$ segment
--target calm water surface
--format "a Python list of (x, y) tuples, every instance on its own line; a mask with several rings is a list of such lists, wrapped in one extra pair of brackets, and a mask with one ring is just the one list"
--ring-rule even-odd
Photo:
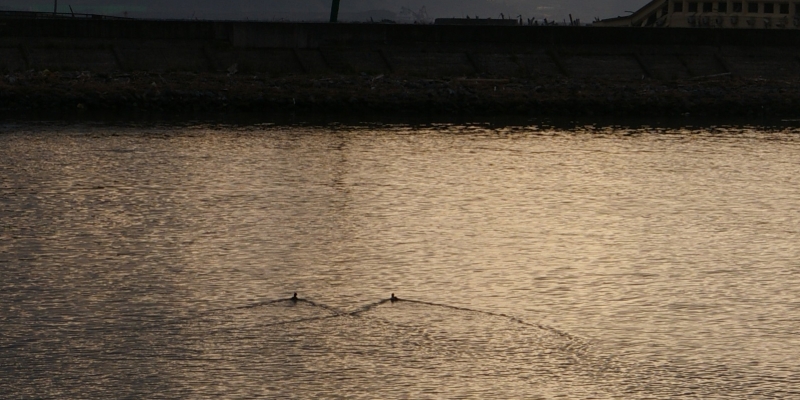
[[(584, 128), (561, 130), (538, 127), (496, 128), (481, 125), (322, 127), (7, 125), (0, 128), (0, 398), (46, 398), (657, 398), (800, 398), (800, 133), (794, 129), (724, 128), (684, 129)], [(391, 292), (404, 300), (388, 302)], [(296, 290), (301, 301), (288, 300)]]

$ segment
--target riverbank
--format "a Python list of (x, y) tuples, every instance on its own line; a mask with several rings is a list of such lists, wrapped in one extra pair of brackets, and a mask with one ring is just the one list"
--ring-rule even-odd
[(800, 80), (771, 80), (736, 77), (727, 74), (670, 82), (657, 80), (623, 81), (558, 77), (494, 79), (467, 78), (425, 79), (399, 75), (340, 75), (275, 77), (234, 73), (98, 73), (43, 70), (13, 73), (4, 76), (0, 85), (0, 111), (6, 114), (24, 112), (93, 113), (121, 112), (213, 113), (241, 113), (278, 114), (290, 112), (325, 113), (356, 115), (363, 113), (398, 113), (436, 115), (603, 116), (756, 116), (796, 118), (800, 115)]

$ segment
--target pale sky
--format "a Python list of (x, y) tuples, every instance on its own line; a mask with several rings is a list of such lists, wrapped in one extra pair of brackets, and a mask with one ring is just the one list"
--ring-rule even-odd
[[(391, 19), (402, 22), (414, 17), (408, 12), (403, 12), (403, 7), (417, 13), (424, 5), (429, 18), (473, 16), (499, 18), (501, 12), (505, 16), (557, 20), (568, 19), (569, 13), (585, 22), (591, 22), (595, 17), (608, 18), (626, 14), (626, 11), (633, 11), (647, 4), (650, 0), (341, 0), (340, 19), (356, 21)], [(329, 16), (331, 0), (108, 0), (58, 0), (58, 12), (69, 12), (69, 5), (77, 13), (98, 13), (134, 17), (149, 18), (263, 20), (283, 19), (288, 20), (324, 20)], [(0, 9), (52, 12), (55, 0), (0, 0)]]

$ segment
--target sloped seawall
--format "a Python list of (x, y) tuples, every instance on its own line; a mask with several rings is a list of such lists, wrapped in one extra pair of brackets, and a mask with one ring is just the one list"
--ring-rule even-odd
[(744, 77), (791, 78), (800, 74), (800, 31), (790, 30), (659, 29), (625, 28), (496, 26), (461, 26), (190, 21), (114, 20), (36, 20), (10, 19), (0, 21), (0, 69), (8, 72), (25, 70), (156, 71), (224, 72), (236, 63), (238, 71), (276, 75), (305, 74), (391, 73), (432, 78), (463, 76), (518, 77), (542, 76), (628, 80), (654, 79), (671, 80), (728, 73)]
[(46, 110), (175, 111), (201, 112), (230, 110), (260, 113), (298, 111), (346, 113), (389, 112), (464, 114), (571, 115), (764, 115), (796, 118), (800, 112), (800, 30), (658, 29), (628, 28), (294, 23), (69, 19), (0, 19), (0, 111)]

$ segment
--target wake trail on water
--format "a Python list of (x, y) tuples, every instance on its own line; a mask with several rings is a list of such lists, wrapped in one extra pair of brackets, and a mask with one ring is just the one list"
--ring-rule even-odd
[(510, 321), (526, 326), (537, 328), (544, 330), (549, 331), (569, 340), (580, 340), (575, 336), (553, 327), (538, 323), (531, 323), (510, 315), (503, 313), (499, 313), (456, 306), (440, 303), (409, 299), (397, 299), (393, 301), (390, 299), (384, 299), (380, 301), (368, 304), (354, 311), (349, 312), (348, 315), (356, 316), (372, 310), (386, 303), (393, 302), (402, 302), (444, 308), (472, 313), (476, 313), (490, 316), (504, 318)]
[[(392, 301), (391, 299), (384, 299), (379, 301), (367, 304), (355, 310), (348, 313), (349, 315), (354, 316), (370, 311), (375, 308), (379, 306)], [(394, 301), (399, 301), (398, 299)]]
[[(360, 305), (355, 308), (344, 309), (307, 299), (285, 298), (259, 301), (195, 314), (195, 321), (190, 323), (200, 337), (227, 337), (226, 341), (246, 341), (255, 338), (280, 338), (285, 336), (293, 339), (331, 335), (330, 339), (339, 346), (350, 346), (356, 349), (366, 341), (375, 346), (387, 345), (393, 348), (407, 346), (411, 355), (418, 351), (429, 351), (432, 356), (444, 359), (470, 359), (474, 357), (491, 360), (499, 354), (511, 361), (509, 365), (534, 363), (544, 377), (585, 380), (589, 382), (605, 382), (614, 387), (627, 387), (631, 384), (645, 382), (655, 391), (660, 387), (656, 383), (672, 379), (684, 372), (681, 366), (673, 365), (674, 372), (666, 365), (652, 366), (611, 353), (591, 351), (593, 347), (590, 342), (563, 330), (540, 323), (530, 322), (510, 314), (429, 301), (410, 299), (386, 298)], [(715, 382), (703, 382), (711, 389)], [(502, 369), (504, 364), (498, 364), (493, 367)]]
[[(650, 365), (646, 362), (632, 360), (612, 353), (590, 351), (591, 344), (582, 338), (554, 327), (539, 323), (532, 323), (505, 313), (481, 310), (441, 303), (410, 299), (384, 299), (363, 306), (347, 314), (353, 316), (360, 316), (379, 308), (387, 303), (416, 305), (450, 310), (482, 315), (505, 320), (511, 323), (540, 330), (549, 333), (551, 339), (541, 338), (539, 344), (548, 351), (553, 350), (559, 351), (566, 361), (565, 365), (573, 365), (577, 374), (591, 380), (604, 380), (616, 382), (617, 388), (632, 389), (646, 381), (657, 398), (660, 390), (670, 394), (670, 385), (663, 385), (664, 381), (684, 380), (688, 366), (679, 364), (665, 363)], [(727, 382), (723, 380), (695, 377), (703, 388), (697, 392), (710, 393), (725, 392)], [(398, 322), (379, 316), (381, 320), (396, 324)]]
[(317, 303), (310, 300), (299, 298), (297, 299), (287, 298), (282, 299), (268, 300), (256, 302), (239, 306), (230, 307), (207, 310), (198, 313), (193, 316), (185, 317), (187, 319), (199, 318), (202, 317), (215, 314), (219, 314), (233, 311), (253, 309), (262, 307), (266, 307), (276, 305), (282, 305), (305, 304), (325, 310), (338, 315), (346, 314), (346, 312), (337, 309), (333, 307)]
[(487, 315), (491, 316), (504, 318), (516, 323), (527, 326), (549, 331), (570, 340), (578, 340), (578, 338), (568, 333), (553, 327), (537, 323), (530, 323), (519, 318), (502, 313), (497, 313), (489, 311), (485, 311), (450, 305), (417, 300), (397, 299), (398, 302), (402, 301), (404, 302), (420, 304), (429, 306), (446, 308), (456, 310)]
[(291, 298), (261, 301), (239, 306), (208, 310), (196, 314), (195, 318), (217, 313), (222, 313), (239, 310), (247, 310), (279, 304), (285, 305), (290, 304), (305, 304), (331, 312), (335, 316), (357, 316), (373, 310), (387, 303), (401, 303), (416, 304), (449, 309), (492, 316), (505, 318), (513, 322), (523, 325), (551, 331), (566, 338), (573, 339), (577, 337), (553, 327), (537, 323), (531, 323), (510, 315), (503, 313), (498, 313), (439, 303), (409, 299), (384, 299), (364, 305), (352, 311), (346, 311), (322, 303), (318, 303), (311, 300), (299, 298), (295, 300)]
[(249, 309), (266, 306), (278, 303), (282, 303), (290, 300), (288, 299), (279, 299), (275, 300), (262, 301), (253, 303), (240, 306), (223, 308), (207, 310), (202, 312), (197, 315), (199, 316), (203, 316), (218, 313), (222, 313), (231, 311), (236, 310), (242, 310)]
[[(199, 324), (222, 325), (219, 327), (207, 330), (207, 334), (217, 334), (245, 329), (264, 328), (304, 323), (340, 317), (347, 313), (330, 306), (301, 298), (284, 298), (280, 299), (259, 301), (237, 306), (206, 310), (189, 316), (178, 318), (179, 321), (189, 324)], [(276, 311), (266, 316), (268, 320), (262, 322), (245, 312), (258, 310), (259, 309), (271, 309)], [(299, 305), (303, 311), (295, 312), (291, 310)], [(324, 311), (324, 315), (312, 315), (320, 313), (312, 310), (317, 309)], [(291, 318), (292, 314), (296, 317), (299, 314), (307, 314), (300, 318)]]
[[(249, 328), (267, 328), (311, 322), (333, 319), (339, 317), (338, 315), (327, 315), (321, 316), (311, 317), (281, 321), (263, 323), (252, 326)], [(207, 334), (213, 334), (218, 335), (227, 332), (236, 332), (242, 329), (236, 326), (232, 327), (217, 328), (212, 330), (206, 331)]]
[[(270, 323), (259, 324), (259, 326), (265, 327), (297, 324), (326, 319), (341, 317), (359, 317), (388, 303), (409, 304), (447, 309), (501, 318), (513, 323), (549, 332), (562, 338), (569, 343), (562, 349), (583, 352), (588, 347), (588, 343), (574, 335), (554, 327), (538, 323), (532, 323), (511, 315), (489, 311), (480, 310), (441, 303), (409, 299), (384, 299), (366, 304), (352, 311), (347, 311), (325, 304), (302, 298), (283, 298), (285, 299), (266, 300), (238, 306), (205, 311), (196, 316), (200, 318), (214, 314), (255, 309), (262, 307), (296, 305), (302, 304), (327, 311), (330, 315), (308, 317), (292, 319)], [(391, 323), (392, 321), (385, 318), (381, 318)]]
[(506, 313), (414, 299), (386, 298), (344, 309), (300, 297), (257, 301), (230, 307), (207, 310), (186, 318), (195, 320), (188, 323), (186, 329), (202, 341), (216, 343), (236, 354), (237, 349), (251, 345), (288, 346), (296, 350), (296, 343), (306, 343), (300, 353), (319, 358), (314, 349), (323, 348), (322, 353), (335, 358), (337, 354), (359, 354), (369, 361), (370, 349), (380, 349), (380, 353), (438, 366), (461, 362), (471, 366), (477, 359), (487, 368), (502, 374), (527, 374), (531, 369), (530, 384), (555, 385), (578, 383), (613, 398), (671, 398), (676, 384), (689, 381), (699, 396), (736, 391), (733, 371), (708, 371), (707, 375), (698, 374), (696, 365), (670, 362), (651, 362), (593, 346), (590, 342), (563, 330), (540, 323), (530, 322)]

